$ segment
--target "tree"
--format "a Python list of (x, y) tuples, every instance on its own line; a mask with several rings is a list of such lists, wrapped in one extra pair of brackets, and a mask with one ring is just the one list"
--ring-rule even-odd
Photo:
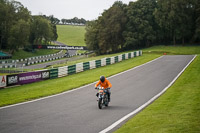
[(87, 23), (86, 27), (85, 40), (87, 47), (89, 50), (94, 50), (98, 55), (99, 53), (98, 38), (97, 39), (98, 34), (97, 23), (97, 21), (91, 21)]
[[(15, 47), (15, 51), (16, 50), (20, 47), (22, 47), (26, 44), (24, 43), (17, 43), (20, 42), (26, 41), (28, 40), (23, 40), (30, 34), (26, 31), (29, 31), (30, 13), (20, 2), (12, 1), (7, 1), (1, 0), (0, 3), (0, 15), (1, 13), (0, 20), (0, 47), (6, 49), (11, 49), (12, 52)], [(25, 38), (21, 37), (22, 38), (16, 38), (20, 33), (19, 31), (27, 33), (27, 35), (25, 35)], [(26, 27), (27, 29), (27, 30), (23, 28)], [(24, 27), (23, 25), (24, 23)], [(17, 46), (14, 46), (15, 45)]]
[(8, 7), (5, 0), (0, 0), (0, 49), (6, 48), (7, 36), (8, 32), (7, 28), (8, 24), (7, 25), (8, 19), (8, 15), (9, 17), (8, 12)]
[(157, 3), (156, 5), (156, 0), (139, 0), (135, 2), (130, 2), (127, 8), (128, 23), (126, 25), (126, 30), (124, 33), (125, 41), (126, 39), (125, 45), (127, 48), (136, 47), (141, 47), (148, 46), (154, 42), (156, 38), (156, 25), (153, 14), (155, 7), (156, 9)]
[(52, 40), (52, 39), (54, 40), (55, 39), (54, 36), (53, 29), (50, 22), (46, 19), (41, 16), (34, 16), (32, 20), (31, 31), (31, 35), (30, 40), (31, 44), (42, 44), (44, 42), (46, 44)]
[(195, 30), (194, 39), (197, 43), (198, 42), (200, 41), (200, 1), (197, 1), (196, 6), (196, 11), (195, 9), (196, 14), (195, 25)]
[(99, 51), (100, 54), (104, 54), (110, 52), (116, 52), (121, 49), (123, 48), (124, 40), (122, 34), (125, 28), (126, 18), (125, 10), (126, 5), (119, 1), (116, 1), (112, 6), (112, 7), (107, 10), (104, 11), (102, 15), (98, 18), (97, 23), (98, 35), (97, 35)]
[(20, 19), (14, 26), (13, 24), (10, 31), (10, 35), (8, 39), (8, 47), (10, 51), (10, 53), (12, 53), (13, 54), (15, 50), (19, 50), (17, 49), (22, 48), (28, 44), (29, 37), (30, 31), (30, 26), (29, 22), (23, 21), (25, 20)]
[(66, 23), (66, 19), (61, 19), (62, 24), (65, 24)]
[(177, 41), (182, 40), (183, 45), (185, 41), (185, 37), (186, 39), (190, 39), (192, 37), (192, 33), (194, 28), (193, 26), (195, 25), (193, 19), (194, 21), (194, 13), (195, 1), (193, 0), (158, 0), (158, 7), (155, 11), (154, 13), (156, 20), (159, 25), (163, 30), (165, 34), (164, 34), (163, 38), (168, 38), (169, 40), (173, 40), (173, 44), (175, 45)]
[(115, 2), (109, 9), (105, 10), (99, 18), (95, 21), (86, 26), (86, 42), (88, 46), (92, 49), (96, 50), (96, 52), (100, 54), (104, 54), (110, 52), (115, 52), (119, 50), (125, 49), (136, 48), (141, 48), (162, 43), (167, 44), (174, 43), (172, 44), (180, 43), (191, 42), (192, 38), (196, 42), (200, 42), (200, 4), (199, 0), (139, 0), (135, 2), (130, 2), (128, 6), (124, 5), (119, 1)]

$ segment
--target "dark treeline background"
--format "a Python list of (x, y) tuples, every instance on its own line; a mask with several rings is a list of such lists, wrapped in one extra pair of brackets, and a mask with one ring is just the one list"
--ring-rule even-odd
[(58, 36), (57, 34), (55, 22), (52, 20), (52, 17), (40, 16), (32, 16), (29, 10), (22, 5), (21, 3), (16, 1), (0, 0), (0, 49), (8, 49), (11, 54), (20, 48), (23, 48), (31, 50), (31, 45), (36, 44), (42, 44), (42, 43), (46, 44), (53, 40), (56, 40)]
[(200, 42), (200, 0), (139, 0), (135, 2), (130, 2), (128, 5), (124, 4), (120, 1), (116, 1), (109, 9), (104, 11), (100, 17), (96, 20), (87, 23), (86, 28), (85, 41), (89, 49), (94, 50), (98, 54), (103, 54), (113, 52), (111, 53), (129, 49), (140, 48), (146, 47), (154, 45), (167, 44), (171, 45), (191, 43), (191, 44)]

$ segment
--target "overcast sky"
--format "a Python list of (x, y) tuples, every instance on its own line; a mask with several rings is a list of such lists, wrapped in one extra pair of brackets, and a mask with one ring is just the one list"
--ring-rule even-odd
[[(92, 20), (96, 19), (102, 14), (104, 10), (109, 8), (110, 7), (111, 7), (116, 0), (15, 0), (21, 2), (24, 6), (28, 8), (32, 15), (37, 15), (41, 14), (49, 16), (50, 15), (55, 15), (53, 16), (57, 18), (60, 19), (64, 18), (67, 19), (75, 18), (73, 17), (83, 18), (87, 20)], [(136, 1), (134, 0), (120, 0), (124, 3), (127, 4), (131, 1)]]

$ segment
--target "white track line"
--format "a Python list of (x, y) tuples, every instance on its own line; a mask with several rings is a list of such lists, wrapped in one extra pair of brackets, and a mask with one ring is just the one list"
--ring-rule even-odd
[(185, 70), (191, 63), (195, 59), (197, 55), (196, 54), (193, 58), (184, 68), (173, 80), (168, 86), (163, 89), (165, 90), (163, 90), (158, 94), (152, 98), (144, 104), (132, 112), (128, 114), (111, 125), (105, 129), (99, 132), (100, 133), (105, 133), (111, 130), (118, 125), (128, 118), (134, 115), (143, 109), (159, 97), (172, 85)]
[[(16, 106), (25, 104), (34, 102), (49, 98), (62, 95), (65, 94), (70, 93), (74, 91), (76, 91), (83, 88), (91, 85), (92, 84), (96, 83), (97, 81), (94, 82), (89, 84), (75, 89), (71, 90), (61, 93), (45, 97), (29, 101), (16, 104), (6, 106), (2, 107), (0, 107), (0, 109), (3, 109)], [(109, 79), (119, 75), (127, 72), (137, 68), (140, 67), (141, 67), (152, 62), (157, 60), (163, 57), (162, 55), (161, 57), (159, 57), (153, 60), (141, 65), (135, 67), (125, 71), (117, 74), (110, 77), (107, 78)]]

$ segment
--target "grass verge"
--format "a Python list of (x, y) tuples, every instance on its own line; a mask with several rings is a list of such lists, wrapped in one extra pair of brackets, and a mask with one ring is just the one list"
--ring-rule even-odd
[(174, 46), (175, 45), (167, 46), (161, 45), (159, 46), (154, 46), (149, 48), (143, 49), (143, 52), (147, 54), (155, 53), (160, 54), (167, 53), (165, 54), (176, 55), (189, 55), (200, 54), (200, 46), (192, 46), (188, 45), (182, 46), (178, 45)]
[(182, 75), (175, 83), (172, 87), (169, 88), (165, 94), (164, 94), (152, 104), (144, 110), (131, 119), (119, 129), (114, 133), (131, 133), (135, 132), (140, 133), (172, 133), (170, 132), (179, 133), (185, 132), (189, 133), (200, 132), (200, 121), (199, 117), (200, 111), (200, 75), (199, 77), (200, 71), (200, 58), (199, 54), (194, 61), (186, 70)]
[[(0, 106), (3, 106), (17, 103), (27, 101), (32, 99), (36, 99), (42, 97), (59, 93), (88, 84), (92, 82), (97, 81), (100, 75), (110, 76), (129, 69), (136, 66), (143, 64), (160, 56), (161, 55), (155, 54), (147, 55), (147, 54), (145, 55), (127, 60), (125, 60), (119, 63), (114, 64), (99, 68), (90, 70), (72, 75), (66, 77), (55, 79), (44, 81), (39, 82), (10, 88), (2, 89), (0, 91)], [(74, 81), (78, 81), (79, 82), (74, 82)]]

